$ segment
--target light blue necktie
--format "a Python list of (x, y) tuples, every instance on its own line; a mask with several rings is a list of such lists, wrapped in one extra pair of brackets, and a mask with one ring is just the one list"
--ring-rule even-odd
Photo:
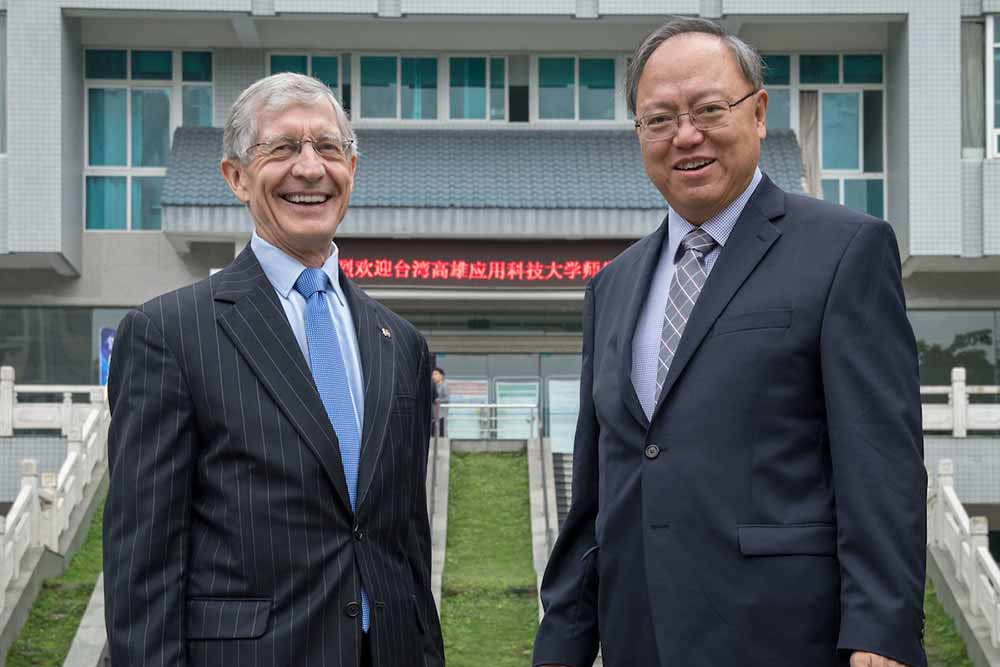
[[(356, 511), (356, 497), (361, 444), (358, 422), (348, 383), (345, 361), (328, 305), (326, 294), (330, 280), (322, 269), (307, 268), (302, 271), (293, 288), (306, 299), (305, 327), (312, 374), (328, 417), (337, 436), (352, 509)], [(370, 625), (370, 614), (366, 592), (361, 590), (362, 628), (366, 633)]]

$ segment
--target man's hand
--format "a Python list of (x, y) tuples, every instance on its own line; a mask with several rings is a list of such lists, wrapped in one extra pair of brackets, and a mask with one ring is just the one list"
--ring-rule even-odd
[(903, 664), (883, 656), (867, 652), (857, 651), (851, 654), (849, 667), (907, 667)]

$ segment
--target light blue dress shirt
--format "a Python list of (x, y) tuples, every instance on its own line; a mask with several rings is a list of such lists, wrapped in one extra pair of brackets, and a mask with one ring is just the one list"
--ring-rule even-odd
[[(250, 245), (265, 274), (273, 286), (304, 357), (311, 368), (305, 324), (306, 300), (294, 288), (295, 282), (306, 267), (298, 261), (263, 239), (254, 230)], [(349, 387), (360, 434), (363, 426), (364, 400), (360, 355), (353, 320), (344, 295), (339, 284), (339, 252), (336, 244), (332, 244), (332, 253), (321, 268), (329, 278), (334, 291), (326, 293), (328, 304), (336, 331), (347, 373)]]
[[(656, 380), (666, 303), (681, 241), (695, 227), (682, 218), (673, 208), (668, 209), (667, 234), (632, 341), (632, 363), (631, 378), (641, 406), (647, 417), (651, 419), (655, 404)], [(705, 256), (706, 273), (710, 273), (739, 217), (762, 178), (760, 170), (756, 168), (751, 182), (744, 192), (722, 211), (699, 226), (719, 244)]]

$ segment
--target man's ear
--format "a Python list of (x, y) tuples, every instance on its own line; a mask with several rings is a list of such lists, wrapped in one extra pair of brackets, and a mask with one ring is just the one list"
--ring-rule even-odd
[(246, 167), (236, 160), (224, 159), (221, 163), (220, 167), (223, 176), (235, 196), (244, 204), (248, 204), (250, 200), (250, 193), (246, 181)]

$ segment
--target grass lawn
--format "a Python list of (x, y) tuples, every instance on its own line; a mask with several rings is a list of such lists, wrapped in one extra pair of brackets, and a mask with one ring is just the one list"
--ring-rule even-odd
[(63, 664), (93, 590), (94, 585), (102, 567), (102, 530), (103, 500), (94, 514), (85, 541), (72, 559), (69, 566), (62, 576), (45, 581), (39, 596), (31, 610), (27, 622), (9, 652), (6, 663), (7, 667), (53, 667)]
[(527, 460), (525, 454), (472, 454), (452, 453), (450, 466), (448, 538), (442, 585), (442, 626), (448, 667), (468, 667), (486, 665), (493, 667), (522, 667), (530, 661), (538, 613), (532, 555)]
[(926, 583), (924, 607), (926, 617), (925, 622), (925, 649), (927, 654), (929, 667), (972, 667), (972, 663), (967, 655), (963, 641), (959, 636), (952, 618), (946, 613), (936, 597), (932, 582), (928, 579)]

